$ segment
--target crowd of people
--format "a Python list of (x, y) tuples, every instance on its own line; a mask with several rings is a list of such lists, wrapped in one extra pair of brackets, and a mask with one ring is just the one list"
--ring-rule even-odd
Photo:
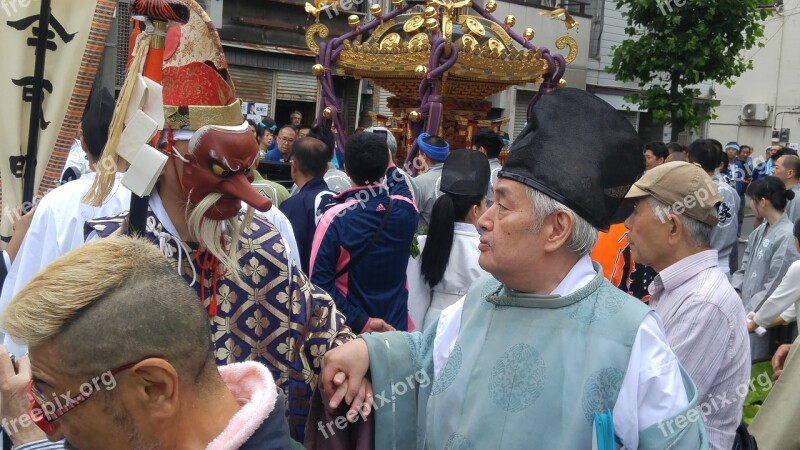
[[(478, 129), (468, 149), (452, 149), (444, 137), (422, 133), (417, 138), (419, 175), (396, 165), (398, 142), (391, 130), (376, 126), (352, 134), (340, 150), (326, 125), (306, 125), (297, 110), (281, 128), (269, 117), (253, 124), (244, 121), (213, 26), (200, 7), (189, 1), (192, 11), (183, 42), (206, 42), (210, 45), (178, 45), (166, 63), (179, 66), (202, 60), (208, 85), (229, 96), (198, 96), (177, 79), (163, 84), (166, 107), (186, 112), (186, 118), (168, 114), (157, 144), (168, 160), (143, 212), (144, 228), (132, 234), (131, 192), (120, 182), (127, 165), (107, 144), (112, 115), (123, 114), (106, 92), (93, 91), (83, 119), (80, 146), (89, 164), (65, 169), (64, 184), (45, 196), (34, 211), (17, 219), (14, 238), (4, 253), (0, 321), (5, 348), (0, 349), (0, 425), (16, 449), (274, 448), (587, 449), (732, 449), (752, 433), (761, 449), (799, 448), (797, 395), (800, 361), (787, 324), (795, 322), (800, 304), (800, 159), (792, 148), (774, 146), (754, 160), (751, 146), (700, 138), (686, 146), (653, 142), (644, 145), (624, 115), (588, 92), (563, 87), (542, 95), (503, 164), (499, 156), (510, 146), (507, 137), (491, 129)], [(771, 358), (777, 383), (748, 430), (742, 423), (742, 406), (753, 383), (751, 365)], [(256, 170), (263, 161), (287, 165), (293, 186), (283, 186)], [(741, 233), (748, 209), (754, 215), (754, 231)], [(740, 259), (737, 244), (748, 244)]]

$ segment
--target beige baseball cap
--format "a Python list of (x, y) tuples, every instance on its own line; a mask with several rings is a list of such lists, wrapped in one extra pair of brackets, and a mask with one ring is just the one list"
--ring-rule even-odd
[(646, 172), (630, 189), (625, 198), (637, 198), (649, 195), (668, 206), (671, 214), (682, 214), (715, 227), (718, 223), (717, 208), (722, 199), (714, 182), (702, 168), (694, 164), (680, 161), (675, 161), (660, 165)]

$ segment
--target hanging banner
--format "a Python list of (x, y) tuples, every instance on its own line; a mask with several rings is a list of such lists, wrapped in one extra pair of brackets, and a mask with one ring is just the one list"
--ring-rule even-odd
[[(85, 104), (88, 98), (102, 54), (117, 2), (110, 0), (51, 0), (45, 54), (44, 75), (41, 81), (41, 113), (38, 120), (38, 140), (33, 204), (44, 194), (58, 185), (61, 172), (79, 126)], [(0, 222), (0, 237), (6, 241), (12, 232), (13, 208), (23, 206), (23, 176), (28, 144), (30, 115), (36, 82), (34, 75), (40, 15), (43, 0), (5, 0), (0, 5), (0, 40), (3, 46), (5, 64), (0, 65), (0, 96), (3, 100), (3, 119), (0, 123), (0, 134), (3, 138), (3, 144), (0, 148), (0, 204), (2, 208), (2, 218)]]

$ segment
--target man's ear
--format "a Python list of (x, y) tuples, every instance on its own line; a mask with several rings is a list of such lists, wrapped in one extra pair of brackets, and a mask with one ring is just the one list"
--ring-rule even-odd
[(167, 360), (160, 358), (148, 358), (138, 363), (128, 371), (128, 378), (125, 383), (128, 398), (132, 400), (149, 415), (152, 421), (157, 422), (170, 423), (175, 416), (180, 412), (179, 378), (176, 370)]
[(571, 237), (574, 230), (575, 219), (573, 215), (566, 211), (562, 210), (558, 210), (545, 219), (545, 225), (541, 228), (545, 235), (545, 242), (544, 247), (545, 251), (552, 252), (557, 250), (565, 246)]

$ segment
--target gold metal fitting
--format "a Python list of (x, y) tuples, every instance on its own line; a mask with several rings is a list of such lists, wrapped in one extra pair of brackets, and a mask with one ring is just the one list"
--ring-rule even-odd
[(351, 28), (356, 29), (360, 24), (360, 20), (359, 16), (355, 15), (350, 15), (348, 18), (348, 23)]
[(415, 72), (417, 75), (424, 76), (427, 74), (428, 70), (429, 69), (425, 66), (423, 65), (419, 65), (415, 67)]
[(324, 73), (324, 66), (321, 64), (314, 64), (312, 67), (312, 74), (318, 77), (323, 75)]
[(435, 18), (437, 14), (436, 8), (432, 6), (426, 6), (424, 9), (424, 14), (426, 18)]
[(533, 39), (535, 35), (535, 31), (531, 28), (526, 28), (523, 33), (523, 38), (529, 41)]
[(565, 79), (563, 79), (563, 78), (559, 80), (558, 85), (559, 88), (563, 88), (567, 87), (567, 83)]
[(370, 6), (370, 10), (372, 15), (377, 18), (381, 18), (383, 14), (382, 7), (378, 4), (374, 4)]
[(497, 8), (497, 4), (495, 0), (490, 0), (486, 2), (485, 7), (486, 11), (490, 12), (491, 13), (495, 12), (496, 8)]
[(515, 25), (516, 21), (515, 17), (512, 15), (507, 15), (504, 21), (504, 22), (508, 27), (512, 27)]
[(409, 114), (409, 118), (412, 122), (417, 123), (421, 121), (422, 119), (422, 114), (417, 111), (411, 111)]
[(433, 18), (428, 18), (425, 22), (426, 27), (430, 30), (437, 29), (439, 24), (437, 20)]
[(333, 111), (331, 107), (325, 107), (323, 111), (323, 117), (327, 119), (328, 119), (332, 118), (333, 114)]

